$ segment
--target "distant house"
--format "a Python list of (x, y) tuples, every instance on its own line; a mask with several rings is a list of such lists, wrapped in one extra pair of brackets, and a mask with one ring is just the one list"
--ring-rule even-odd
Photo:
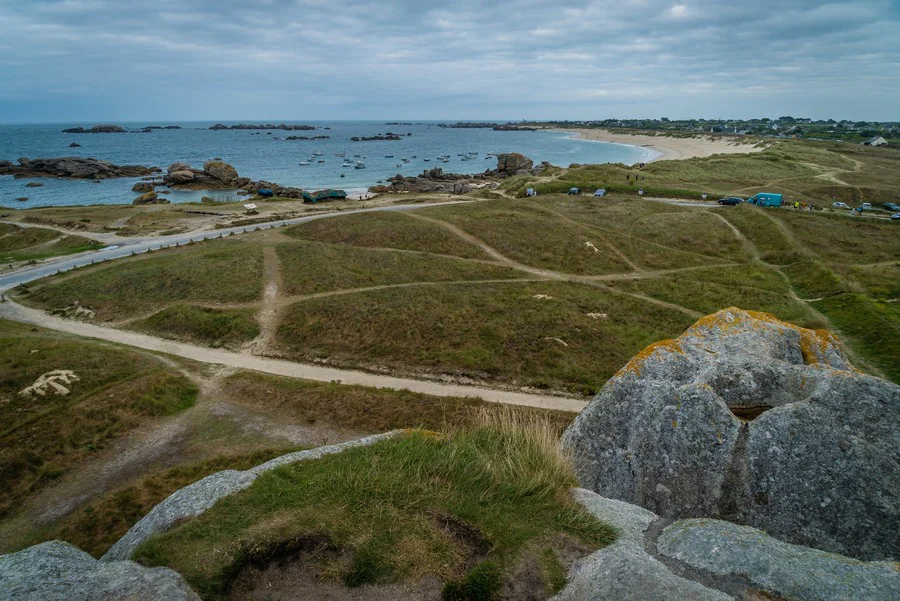
[(889, 144), (886, 139), (880, 136), (875, 136), (868, 140), (863, 143), (864, 145), (873, 146), (885, 146)]

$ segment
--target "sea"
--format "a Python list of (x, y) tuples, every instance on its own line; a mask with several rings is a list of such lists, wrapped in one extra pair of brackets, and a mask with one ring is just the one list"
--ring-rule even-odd
[[(312, 190), (338, 188), (356, 195), (396, 174), (412, 176), (436, 166), (447, 172), (478, 173), (497, 166), (491, 153), (520, 152), (536, 162), (547, 161), (555, 165), (648, 162), (658, 154), (644, 147), (583, 140), (569, 133), (549, 131), (494, 131), (488, 128), (469, 129), (439, 127), (439, 122), (329, 121), (279, 121), (274, 123), (307, 124), (317, 128), (311, 131), (265, 130), (211, 130), (212, 122), (163, 122), (119, 123), (128, 133), (68, 134), (61, 130), (76, 127), (90, 128), (94, 123), (76, 123), (21, 125), (0, 125), (0, 159), (16, 162), (18, 158), (91, 157), (122, 165), (158, 166), (164, 170), (169, 164), (181, 161), (200, 169), (205, 161), (218, 158), (233, 165), (241, 176)], [(83, 180), (40, 178), (34, 180), (0, 176), (0, 206), (17, 208), (104, 204), (129, 204), (138, 195), (130, 190), (138, 178), (115, 178), (96, 183)], [(221, 200), (238, 200), (235, 191), (174, 191), (165, 197), (173, 203), (196, 202), (206, 195)], [(400, 135), (400, 141), (351, 141), (351, 137), (369, 137), (390, 132)], [(289, 136), (330, 136), (319, 140), (285, 140)], [(155, 129), (150, 133), (140, 132), (144, 127), (178, 125), (180, 129)], [(365, 169), (342, 166), (345, 161), (365, 163)], [(42, 187), (25, 187), (30, 180), (42, 183)], [(449, 156), (449, 162), (441, 161), (438, 156)], [(70, 149), (72, 141), (82, 146)], [(219, 122), (230, 126), (239, 122)]]

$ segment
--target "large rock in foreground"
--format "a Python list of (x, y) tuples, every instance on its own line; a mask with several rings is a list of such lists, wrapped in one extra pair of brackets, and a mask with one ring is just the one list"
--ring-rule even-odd
[(639, 505), (668, 518), (712, 517), (754, 526), (787, 541), (866, 559), (897, 558), (900, 535), (900, 386), (856, 372), (844, 355), (839, 341), (827, 332), (802, 329), (764, 314), (729, 308), (700, 320), (676, 340), (655, 343), (636, 356), (612, 378), (564, 434), (564, 445), (572, 452), (581, 485), (608, 497)]
[(67, 543), (51, 540), (16, 553), (0, 556), (0, 601), (86, 601), (90, 600), (167, 601), (199, 601), (199, 597), (189, 588), (180, 575), (168, 568), (147, 568), (130, 561), (101, 562)]
[(778, 541), (755, 529), (712, 519), (691, 519), (678, 521), (667, 526), (667, 521), (638, 506), (602, 497), (589, 491), (576, 489), (573, 496), (595, 517), (615, 527), (620, 532), (615, 542), (576, 563), (569, 576), (569, 583), (553, 601), (673, 601), (677, 600), (718, 601), (789, 599), (796, 601), (891, 601), (900, 598), (900, 575), (893, 562), (861, 562), (843, 556)]

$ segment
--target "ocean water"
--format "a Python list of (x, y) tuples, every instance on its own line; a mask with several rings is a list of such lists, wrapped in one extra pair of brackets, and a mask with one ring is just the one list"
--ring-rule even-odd
[[(297, 122), (316, 126), (315, 131), (257, 130), (208, 130), (212, 122), (119, 123), (130, 133), (100, 134), (63, 134), (61, 130), (72, 127), (92, 127), (91, 123), (24, 125), (0, 125), (0, 160), (16, 161), (19, 157), (42, 158), (69, 156), (93, 157), (116, 163), (165, 167), (181, 160), (201, 169), (204, 161), (218, 157), (235, 166), (241, 176), (307, 189), (340, 188), (355, 194), (395, 174), (417, 175), (427, 168), (440, 167), (446, 172), (477, 173), (496, 166), (496, 158), (484, 156), (488, 153), (519, 152), (538, 162), (545, 160), (565, 167), (572, 163), (638, 163), (654, 158), (654, 151), (641, 147), (581, 140), (563, 132), (508, 132), (485, 129), (461, 129), (439, 128), (435, 122), (416, 122), (400, 125), (361, 121)], [(0, 175), (0, 207), (25, 207), (130, 203), (137, 194), (130, 189), (139, 178), (117, 178), (96, 182), (50, 178), (32, 180)], [(220, 198), (236, 197), (234, 191), (174, 191), (166, 197), (173, 203), (197, 201), (204, 195)], [(353, 142), (349, 138), (391, 132), (404, 136), (398, 141)], [(147, 125), (179, 125), (182, 129), (139, 133)], [(346, 168), (337, 153), (344, 153), (349, 162), (364, 161), (366, 169)], [(290, 135), (306, 136), (329, 135), (325, 140), (284, 140)], [(463, 161), (459, 154), (478, 153), (473, 160)], [(44, 186), (25, 188), (28, 181), (38, 181)], [(436, 159), (440, 155), (450, 155), (448, 164)], [(71, 142), (78, 142), (82, 147), (68, 148)], [(303, 160), (311, 161), (309, 166), (298, 165)], [(25, 202), (16, 201), (16, 197), (29, 197)], [(401, 162), (402, 157), (410, 158), (410, 163)]]

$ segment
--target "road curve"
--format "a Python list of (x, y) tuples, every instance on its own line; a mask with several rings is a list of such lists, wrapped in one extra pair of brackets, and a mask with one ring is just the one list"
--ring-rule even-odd
[(361, 213), (383, 211), (401, 211), (438, 206), (468, 203), (472, 201), (448, 201), (442, 202), (383, 206), (362, 209), (338, 211), (239, 227), (235, 227), (166, 236), (142, 237), (131, 239), (114, 247), (45, 262), (37, 266), (0, 275), (0, 294), (16, 286), (49, 276), (61, 271), (66, 271), (80, 267), (172, 246), (213, 239), (225, 236), (245, 233), (307, 222), (321, 219)]
[(479, 398), (490, 402), (580, 413), (588, 401), (574, 398), (524, 393), (504, 390), (374, 374), (361, 371), (341, 369), (269, 358), (182, 343), (135, 332), (104, 327), (93, 324), (63, 319), (10, 301), (0, 303), (0, 317), (49, 329), (181, 357), (205, 363), (217, 364), (282, 376), (327, 382), (338, 381), (342, 383), (379, 388), (405, 389), (415, 392), (439, 396)]

